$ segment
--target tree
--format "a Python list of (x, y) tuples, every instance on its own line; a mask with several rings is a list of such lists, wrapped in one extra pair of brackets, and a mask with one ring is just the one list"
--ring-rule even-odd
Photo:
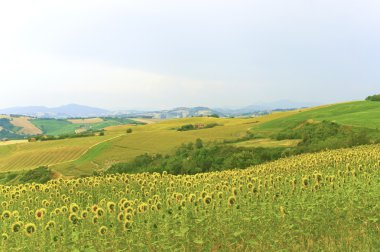
[(197, 140), (196, 138), (195, 146), (198, 150), (199, 149), (203, 148), (203, 141), (202, 140), (198, 138)]
[(127, 133), (129, 134), (133, 132), (132, 128), (128, 128), (126, 132)]
[(380, 94), (375, 95), (369, 96), (365, 99), (368, 101), (380, 101)]

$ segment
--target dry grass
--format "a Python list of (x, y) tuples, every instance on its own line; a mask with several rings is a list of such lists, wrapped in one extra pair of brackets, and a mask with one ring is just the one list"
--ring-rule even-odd
[(139, 118), (133, 118), (133, 120), (139, 122), (148, 124), (152, 124), (157, 123), (163, 120), (161, 119), (155, 119)]
[(279, 141), (266, 138), (262, 139), (255, 139), (247, 141), (237, 143), (233, 144), (238, 147), (261, 147), (265, 148), (284, 147), (292, 147), (297, 146), (297, 145), (301, 140), (296, 139), (290, 140), (283, 140)]
[(33, 135), (42, 134), (42, 133), (41, 129), (40, 129), (30, 122), (30, 118), (26, 117), (13, 117), (11, 121), (10, 121), (14, 126), (22, 128), (19, 132), (19, 133), (24, 134), (28, 134)]
[(87, 118), (83, 119), (69, 119), (68, 121), (74, 124), (90, 124), (99, 123), (105, 121), (101, 118)]
[(27, 143), (29, 141), (27, 140), (12, 140), (8, 141), (3, 141), (5, 142), (0, 141), (0, 146), (10, 145), (23, 143)]

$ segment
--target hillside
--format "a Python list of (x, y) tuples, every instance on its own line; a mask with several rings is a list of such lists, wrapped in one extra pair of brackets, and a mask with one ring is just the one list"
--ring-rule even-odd
[[(168, 120), (153, 124), (132, 126), (128, 125), (113, 126), (106, 128), (105, 137), (98, 136), (63, 140), (32, 143), (18, 144), (6, 146), (0, 146), (0, 171), (31, 169), (41, 165), (50, 165), (52, 169), (56, 170), (66, 175), (77, 175), (90, 174), (97, 169), (103, 169), (115, 162), (127, 161), (139, 155), (146, 153), (170, 153), (176, 146), (201, 138), (207, 141), (221, 141), (225, 139), (234, 139), (245, 136), (252, 125), (295, 113), (293, 112), (278, 113), (259, 118), (237, 119), (207, 118), (208, 117)], [(181, 132), (174, 129), (177, 127), (191, 123), (213, 123), (215, 122), (221, 125), (213, 128)], [(133, 128), (133, 134), (126, 134), (127, 128)], [(54, 155), (48, 154), (54, 151)]]
[(329, 105), (319, 107), (298, 113), (292, 115), (288, 117), (275, 120), (261, 124), (254, 128), (255, 130), (265, 132), (275, 132), (285, 128), (294, 127), (303, 122), (312, 119), (312, 120), (321, 121), (325, 120), (335, 122), (341, 124), (374, 129), (380, 128), (380, 102), (364, 101), (357, 101), (355, 102), (351, 102)]
[[(330, 144), (334, 145), (348, 138), (347, 132), (365, 131), (371, 139), (377, 139), (380, 135), (376, 129), (380, 124), (380, 103), (367, 101), (345, 103), (284, 112), (278, 112), (265, 116), (253, 118), (211, 118), (207, 117), (166, 120), (153, 124), (132, 126), (124, 125), (107, 127), (104, 138), (97, 136), (80, 139), (70, 139), (55, 141), (18, 144), (6, 146), (0, 146), (0, 155), (1, 171), (32, 169), (42, 165), (49, 165), (51, 169), (67, 176), (91, 175), (96, 170), (104, 170), (116, 163), (132, 161), (136, 157), (145, 153), (154, 154), (171, 154), (180, 144), (192, 142), (199, 138), (206, 142), (217, 142), (222, 143), (227, 141), (237, 148), (253, 148), (257, 147), (290, 149), (294, 148), (300, 143), (301, 139), (284, 138), (276, 139), (275, 135), (285, 130), (291, 131), (302, 126), (305, 121), (316, 122), (327, 120), (342, 124), (334, 126), (343, 133)], [(186, 131), (177, 131), (176, 129), (188, 124), (197, 125), (215, 124), (217, 127)], [(67, 126), (51, 125), (49, 128), (50, 132), (61, 131)], [(253, 134), (254, 138), (244, 140), (248, 133)], [(133, 134), (125, 133), (128, 128), (132, 128)], [(70, 127), (78, 124), (63, 122)], [(361, 126), (358, 129), (345, 125)], [(93, 122), (104, 124), (95, 120)], [(313, 147), (312, 151), (317, 150)]]
[[(313, 251), (376, 251), (379, 247), (379, 211), (380, 145), (368, 146), (310, 154), (280, 160), (248, 169), (190, 175), (174, 176), (166, 173), (160, 174), (113, 175), (105, 177), (92, 177), (69, 180), (55, 180), (43, 185), (30, 184), (14, 186), (1, 186), (0, 200), (5, 209), (2, 213), (3, 222), (2, 249), (9, 251), (15, 248), (25, 250), (31, 246), (37, 251), (57, 250), (104, 251), (108, 249), (134, 251), (204, 251)], [(11, 200), (14, 195), (18, 201)]]
[(63, 119), (45, 118), (47, 119), (13, 115), (9, 116), (4, 115), (0, 117), (0, 139), (4, 138), (11, 139), (25, 139), (31, 136), (40, 135), (45, 135), (58, 136), (66, 134), (73, 134), (88, 131), (97, 131), (110, 126), (130, 124), (145, 124), (142, 122), (126, 118), (109, 117), (85, 118)]

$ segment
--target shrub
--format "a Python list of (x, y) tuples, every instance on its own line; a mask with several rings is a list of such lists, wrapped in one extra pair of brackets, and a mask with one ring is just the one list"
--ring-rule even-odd
[(380, 94), (375, 95), (369, 96), (365, 99), (368, 101), (380, 101)]
[(31, 182), (40, 183), (45, 183), (50, 180), (51, 180), (52, 176), (52, 174), (50, 170), (45, 166), (41, 166), (41, 167), (31, 170), (28, 171), (20, 177), (20, 182), (23, 183), (33, 183)]

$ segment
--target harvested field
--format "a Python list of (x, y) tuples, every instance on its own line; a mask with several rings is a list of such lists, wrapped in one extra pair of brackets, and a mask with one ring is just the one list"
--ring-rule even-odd
[(143, 118), (133, 118), (133, 120), (139, 122), (148, 124), (152, 124), (157, 123), (163, 120), (161, 119), (155, 119), (151, 118), (153, 119)]
[(74, 124), (90, 124), (99, 123), (105, 121), (101, 118), (87, 118), (83, 119), (69, 119), (68, 121)]
[(11, 121), (10, 121), (12, 125), (17, 126), (15, 127), (20, 127), (21, 129), (19, 132), (19, 133), (29, 135), (33, 135), (42, 134), (43, 132), (37, 127), (32, 123), (30, 121), (28, 117), (13, 117)]
[(12, 140), (8, 141), (0, 141), (0, 146), (10, 145), (22, 143), (26, 143), (29, 141), (27, 140)]

